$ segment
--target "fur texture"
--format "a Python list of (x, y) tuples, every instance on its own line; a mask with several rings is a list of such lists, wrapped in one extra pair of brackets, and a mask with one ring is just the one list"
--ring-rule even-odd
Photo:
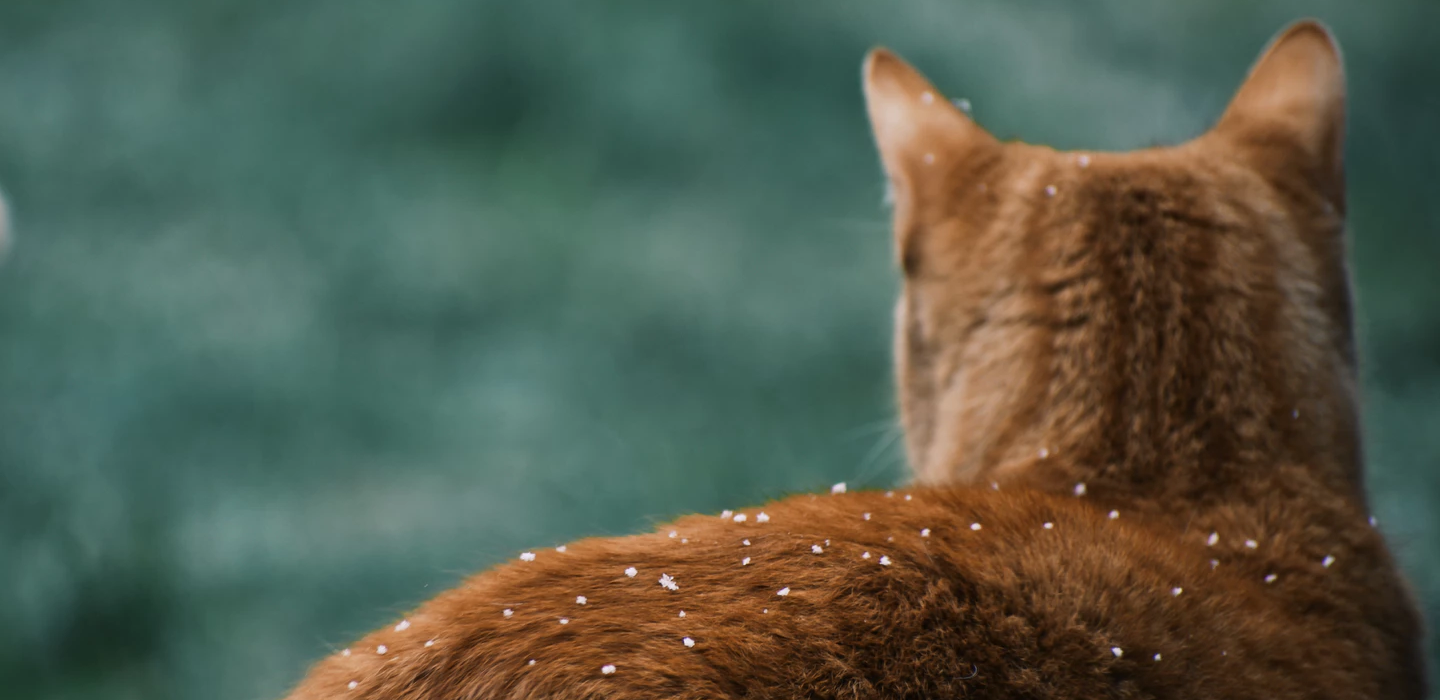
[(906, 491), (801, 496), (732, 514), (686, 517), (650, 535), (585, 541), (533, 553), (478, 576), (318, 664), (290, 698), (448, 698), (1422, 698), (1426, 693), (1419, 617), (1365, 503), (1343, 225), (1344, 80), (1337, 48), (1323, 26), (1306, 21), (1281, 34), (1259, 62), (1214, 130), (1187, 144), (1123, 154), (1069, 153), (991, 138), (899, 59), (880, 49), (865, 61), (866, 97), (882, 161), (894, 185), (896, 250), (906, 277), (896, 327), (898, 377), (909, 455), (921, 485)]

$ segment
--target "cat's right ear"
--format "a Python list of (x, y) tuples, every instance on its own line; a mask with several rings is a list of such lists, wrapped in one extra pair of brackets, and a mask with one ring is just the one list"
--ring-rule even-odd
[(862, 78), (868, 114), (883, 167), (893, 189), (897, 227), (901, 228), (930, 191), (941, 197), (948, 173), (955, 172), (955, 165), (972, 162), (986, 150), (998, 148), (1000, 143), (942, 95), (917, 71), (887, 49), (877, 48), (868, 53), (863, 65)]

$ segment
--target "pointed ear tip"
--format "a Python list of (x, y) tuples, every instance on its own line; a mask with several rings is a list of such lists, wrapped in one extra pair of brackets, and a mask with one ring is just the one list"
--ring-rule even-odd
[(867, 83), (871, 81), (879, 70), (883, 70), (902, 62), (895, 54), (883, 46), (877, 46), (868, 51), (862, 63), (862, 77)]
[(1324, 51), (1338, 60), (1341, 54), (1339, 44), (1330, 28), (1323, 22), (1314, 18), (1307, 18), (1298, 21), (1285, 28), (1277, 37), (1274, 42), (1274, 46), (1305, 40), (1311, 42), (1313, 47)]

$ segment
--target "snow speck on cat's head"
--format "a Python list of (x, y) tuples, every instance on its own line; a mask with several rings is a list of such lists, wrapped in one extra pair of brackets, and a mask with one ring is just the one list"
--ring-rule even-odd
[(410, 628), (411, 624), (408, 619), (403, 620), (394, 627), (394, 631), (400, 632)]
[(673, 577), (672, 577), (667, 574), (663, 573), (659, 580), (659, 585), (671, 591), (677, 591), (679, 588), (678, 584)]
[(638, 574), (638, 570), (632, 566), (628, 567), (624, 570), (624, 574), (628, 577), (633, 578)]
[(687, 636), (682, 639), (683, 645), (688, 648), (694, 647), (695, 642), (692, 638)]
[(847, 486), (845, 482), (840, 482), (833, 485), (830, 490), (832, 494), (842, 494), (847, 492)]
[(760, 523), (767, 523), (770, 519), (769, 515), (762, 511), (756, 517), (756, 521)]
[(1087, 490), (1086, 484), (1082, 482), (1075, 484), (1073, 491), (1075, 496), (1083, 496), (1086, 494)]
[(601, 667), (601, 673), (605, 675), (610, 675), (616, 673), (617, 667), (613, 664), (606, 664)]
[(776, 595), (782, 597), (790, 595), (790, 589), (789, 587), (785, 587), (777, 591)]
[(535, 553), (531, 552), (522, 552), (519, 557), (523, 561), (530, 562), (534, 561), (536, 557)]

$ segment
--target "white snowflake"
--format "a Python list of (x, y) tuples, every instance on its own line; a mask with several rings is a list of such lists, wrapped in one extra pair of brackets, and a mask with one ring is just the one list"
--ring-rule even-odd
[(667, 574), (662, 573), (662, 575), (659, 580), (660, 585), (670, 591), (677, 591), (679, 587), (675, 580)]
[(781, 597), (788, 596), (791, 590), (789, 587), (785, 587), (777, 591), (776, 595)]
[(756, 521), (760, 523), (765, 523), (770, 520), (770, 516), (763, 511), (756, 515)]
[[(847, 492), (847, 486), (845, 482), (839, 482), (831, 486), (830, 490), (832, 494), (843, 494)], [(933, 155), (931, 155), (931, 159), (933, 160)]]
[(628, 567), (624, 570), (624, 574), (628, 577), (633, 578), (638, 574), (638, 570), (632, 566)]
[(406, 630), (410, 628), (411, 623), (406, 619), (395, 625), (394, 630), (398, 632)]
[(820, 545), (816, 544), (811, 547), (812, 553), (819, 554), (823, 553), (823, 549)]
[[(617, 667), (613, 664), (606, 664), (601, 667), (601, 673), (605, 675), (610, 675), (616, 673)], [(534, 664), (533, 660), (531, 663)]]
[(524, 552), (519, 555), (519, 558), (523, 561), (530, 562), (536, 559), (535, 553), (531, 552)]
[(682, 643), (683, 643), (685, 647), (689, 648), (694, 647), (695, 641), (691, 638), (687, 636), (682, 639)]

